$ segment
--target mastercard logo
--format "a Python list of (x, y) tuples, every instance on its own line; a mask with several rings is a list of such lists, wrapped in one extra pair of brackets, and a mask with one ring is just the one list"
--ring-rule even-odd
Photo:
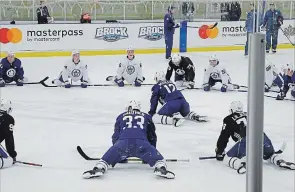
[(22, 39), (22, 33), (19, 29), (15, 28), (9, 28), (11, 29), (5, 28), (0, 28), (0, 43), (6, 44), (9, 43), (19, 43)]
[(214, 27), (213, 29), (209, 29), (214, 26), (212, 25), (202, 25), (199, 29), (198, 34), (199, 32), (199, 36), (203, 39), (209, 39), (207, 38), (213, 39), (217, 37), (219, 32), (218, 28), (216, 27)]

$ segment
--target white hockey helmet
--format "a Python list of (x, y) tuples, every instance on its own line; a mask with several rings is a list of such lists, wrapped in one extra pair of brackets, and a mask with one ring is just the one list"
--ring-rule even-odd
[(229, 108), (230, 113), (242, 113), (244, 112), (243, 107), (243, 103), (240, 101), (233, 101), (230, 105), (230, 110)]
[(160, 72), (156, 72), (154, 78), (155, 81), (158, 82), (162, 80), (165, 80), (166, 76), (165, 72), (163, 71), (158, 71)]
[(283, 66), (284, 70), (287, 70), (294, 71), (294, 64), (288, 63)]
[(130, 45), (127, 49), (127, 51), (134, 51), (134, 48), (131, 46)]
[(173, 63), (173, 64), (178, 65), (179, 64), (181, 60), (181, 56), (178, 54), (173, 54), (171, 57), (171, 59)]
[(140, 102), (135, 100), (133, 100), (129, 101), (129, 102), (126, 106), (126, 111), (137, 110), (139, 110), (140, 112), (141, 108), (141, 103)]
[(15, 53), (13, 51), (9, 51), (7, 54), (7, 56), (15, 56)]
[(73, 50), (72, 52), (72, 56), (73, 56), (77, 54), (81, 55), (80, 54), (80, 51), (78, 50)]
[(211, 64), (213, 67), (217, 65), (218, 65), (219, 61), (216, 55), (212, 55), (209, 59), (210, 66)]
[(12, 112), (12, 102), (7, 100), (1, 99), (0, 102), (0, 111), (3, 111), (9, 114)]

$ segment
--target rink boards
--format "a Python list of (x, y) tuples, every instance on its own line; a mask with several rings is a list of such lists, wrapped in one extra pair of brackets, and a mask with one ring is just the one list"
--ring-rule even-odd
[[(109, 24), (61, 24), (39, 25), (1, 25), (0, 28), (1, 39), (0, 37), (1, 56), (8, 51), (12, 51), (17, 52), (17, 57), (39, 57), (62, 56), (68, 56), (73, 49), (80, 50), (82, 55), (92, 56), (95, 55), (112, 55), (125, 54), (128, 47), (131, 46), (135, 49), (137, 54), (165, 53), (165, 41), (163, 23), (111, 23)], [(187, 52), (225, 51), (236, 50), (243, 50), (247, 35), (245, 27), (245, 21), (240, 21), (236, 22), (219, 22), (215, 28), (209, 29), (215, 22), (188, 22), (187, 33)], [(294, 20), (286, 20), (283, 25), (281, 30), (279, 30), (279, 49), (286, 48), (294, 48), (288, 39), (294, 40), (295, 32)], [(181, 37), (180, 30), (176, 28), (174, 36), (174, 40), (173, 51), (178, 52)]]

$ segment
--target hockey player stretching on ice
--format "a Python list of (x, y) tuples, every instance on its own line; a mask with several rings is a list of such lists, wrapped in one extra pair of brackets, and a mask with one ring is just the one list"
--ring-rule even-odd
[[(208, 121), (206, 117), (197, 115), (196, 113), (190, 110), (189, 103), (185, 99), (181, 92), (177, 88), (173, 82), (165, 79), (165, 73), (162, 71), (156, 73), (154, 78), (157, 83), (152, 87), (152, 95), (150, 101), (150, 105), (151, 103), (149, 114), (153, 116), (154, 123), (163, 124), (173, 125), (177, 126), (181, 125), (183, 121), (183, 117), (184, 117), (190, 120), (202, 122)], [(156, 111), (158, 104), (159, 101), (163, 106), (159, 110), (156, 115)]]
[(225, 68), (219, 65), (219, 61), (216, 56), (217, 55), (214, 55), (210, 57), (209, 62), (210, 63), (208, 68), (206, 69), (205, 70), (204, 74), (203, 87), (204, 91), (210, 91), (211, 87), (212, 87), (218, 82), (222, 83), (221, 92), (225, 92), (228, 90), (232, 90), (237, 89), (240, 87), (231, 83), (231, 79)]
[(67, 61), (64, 66), (63, 70), (60, 74), (57, 79), (53, 80), (52, 83), (58, 86), (63, 86), (66, 88), (70, 88), (71, 86), (71, 80), (75, 82), (80, 81), (81, 81), (81, 87), (83, 88), (87, 88), (88, 84), (88, 74), (87, 65), (83, 63), (80, 59), (80, 52), (78, 51), (73, 51), (71, 60)]
[[(230, 115), (224, 118), (222, 130), (217, 142), (217, 147), (215, 151), (216, 153), (216, 158), (218, 161), (222, 161), (228, 166), (238, 171), (238, 173), (246, 173), (246, 134), (247, 118), (247, 114), (243, 110), (243, 104), (239, 101), (233, 101), (230, 106)], [(295, 170), (295, 164), (288, 162), (284, 161), (275, 151), (273, 147), (272, 142), (264, 132), (263, 155), (263, 159), (266, 160), (275, 165), (282, 168)], [(230, 136), (237, 143), (225, 154), (223, 154), (228, 142)]]
[(143, 81), (142, 70), (142, 65), (135, 57), (134, 53), (134, 49), (130, 48), (129, 47), (127, 51), (127, 55), (124, 59), (119, 65), (118, 67), (116, 76), (110, 76), (105, 79), (108, 81), (112, 81), (120, 87), (124, 87), (124, 81), (125, 81), (129, 84), (133, 84), (137, 87), (140, 87)]
[(116, 120), (114, 133), (112, 137), (113, 145), (103, 156), (92, 170), (84, 172), (83, 177), (86, 179), (102, 176), (107, 170), (109, 166), (115, 166), (119, 162), (129, 157), (137, 157), (141, 159), (152, 167), (154, 166), (154, 174), (158, 176), (170, 179), (172, 179), (176, 176), (172, 172), (167, 170), (167, 166), (165, 161), (163, 157), (156, 148), (157, 137), (155, 131), (155, 126), (150, 115), (140, 111), (141, 107), (139, 102), (135, 101), (130, 101), (126, 108), (126, 112), (119, 115)]
[(283, 87), (282, 86), (279, 96), (278, 94), (276, 100), (283, 100), (286, 96), (287, 93), (290, 89), (291, 93), (291, 95), (294, 99), (295, 97), (295, 80), (294, 65), (290, 64), (286, 64), (284, 68), (284, 75), (285, 73), (283, 80), (284, 80)]
[(5, 87), (6, 83), (10, 83), (14, 81), (15, 81), (17, 86), (23, 86), (24, 80), (24, 71), (21, 62), (18, 58), (15, 58), (15, 54), (13, 52), (9, 52), (7, 56), (8, 57), (3, 58), (0, 63), (0, 87)]
[[(14, 162), (17, 155), (15, 148), (13, 132), (14, 130), (14, 123), (15, 125), (14, 119), (10, 114), (12, 110), (12, 106), (10, 101), (8, 101), (1, 99), (0, 102), (0, 123), (1, 121), (0, 128), (0, 169), (3, 168), (9, 167), (14, 164), (12, 163)], [(1, 142), (5, 141), (5, 143), (7, 151), (1, 146)]]
[(193, 63), (189, 57), (180, 56), (179, 54), (173, 54), (171, 59), (169, 62), (169, 64), (166, 75), (166, 80), (170, 80), (171, 77), (174, 69), (175, 73), (175, 83), (177, 87), (181, 87), (183, 86), (189, 88), (194, 88), (195, 70), (194, 64)]

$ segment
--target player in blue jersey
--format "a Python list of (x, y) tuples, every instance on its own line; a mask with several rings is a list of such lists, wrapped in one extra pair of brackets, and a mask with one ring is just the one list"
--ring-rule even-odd
[(290, 89), (291, 95), (294, 99), (295, 97), (295, 80), (294, 65), (292, 64), (286, 64), (284, 68), (284, 74), (285, 74), (283, 79), (284, 81), (283, 86), (280, 92), (280, 94), (278, 94), (276, 99), (279, 100), (283, 100), (286, 96), (287, 93)]
[(18, 58), (15, 58), (15, 54), (13, 52), (9, 52), (7, 56), (8, 57), (3, 58), (0, 63), (0, 87), (5, 87), (6, 83), (10, 83), (14, 81), (15, 81), (17, 86), (23, 86), (24, 80), (24, 72), (21, 62)]
[(109, 165), (114, 166), (121, 161), (125, 160), (129, 157), (137, 157), (141, 159), (152, 167), (154, 166), (154, 174), (157, 176), (163, 177), (168, 179), (172, 179), (176, 176), (172, 172), (167, 170), (167, 166), (163, 156), (159, 152), (156, 148), (157, 136), (155, 132), (155, 126), (150, 115), (140, 111), (141, 107), (139, 102), (135, 101), (130, 101), (126, 108), (126, 112), (119, 115), (116, 120), (115, 126), (114, 133), (112, 137), (113, 146), (107, 151), (92, 170), (84, 172), (83, 177), (86, 179), (98, 177), (102, 176), (107, 170)]
[[(151, 103), (149, 114), (153, 116), (154, 123), (163, 124), (173, 125), (177, 126), (181, 125), (184, 120), (183, 118), (195, 121), (202, 122), (206, 122), (207, 120), (206, 116), (201, 116), (190, 110), (189, 104), (186, 100), (181, 92), (177, 89), (175, 84), (171, 81), (166, 79), (165, 72), (161, 71), (156, 73), (154, 78), (157, 83), (152, 88), (152, 95), (150, 101), (150, 105)], [(163, 106), (159, 110), (157, 114), (156, 112), (159, 101)]]

